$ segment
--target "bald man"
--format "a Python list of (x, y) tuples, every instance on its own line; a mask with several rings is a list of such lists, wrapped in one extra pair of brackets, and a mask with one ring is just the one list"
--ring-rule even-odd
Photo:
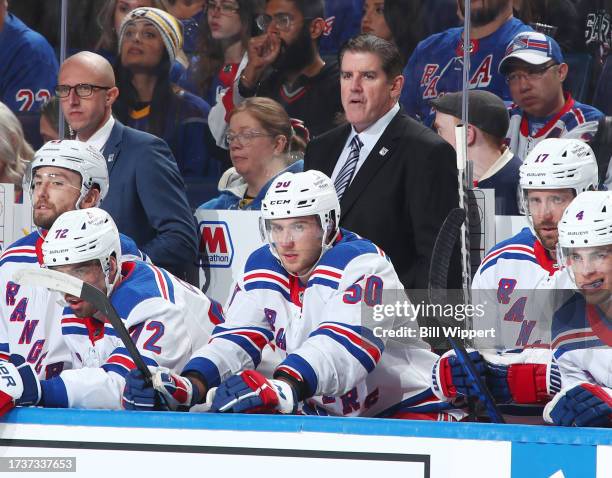
[(197, 252), (197, 236), (195, 222), (187, 201), (184, 185), (175, 160), (167, 144), (161, 138), (127, 127), (112, 117), (112, 106), (120, 92), (116, 86), (113, 68), (106, 59), (92, 52), (80, 52), (65, 60), (61, 66), (55, 91), (67, 122), (76, 135), (77, 140), (84, 141), (100, 150), (106, 158), (110, 180), (109, 192), (101, 207), (109, 212), (115, 221), (120, 231), (134, 239), (140, 249), (148, 255), (154, 263), (167, 269), (179, 277), (188, 278), (188, 272), (193, 271)]

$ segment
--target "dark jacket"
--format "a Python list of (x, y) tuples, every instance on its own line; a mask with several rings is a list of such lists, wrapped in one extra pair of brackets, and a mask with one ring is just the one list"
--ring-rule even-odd
[(149, 256), (154, 264), (165, 268), (181, 277), (188, 266), (195, 262), (197, 250), (197, 237), (195, 220), (187, 201), (184, 184), (173, 156), (166, 143), (153, 135), (127, 127), (116, 121), (103, 151), (108, 166), (110, 181), (109, 191), (101, 207), (110, 213), (121, 232), (134, 239), (139, 248)]

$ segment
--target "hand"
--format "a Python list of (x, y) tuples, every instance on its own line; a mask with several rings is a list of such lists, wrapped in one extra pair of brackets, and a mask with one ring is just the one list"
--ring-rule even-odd
[[(434, 366), (432, 374), (434, 378), (434, 392), (443, 398), (450, 399), (463, 396), (470, 396), (479, 397), (479, 394), (468, 374), (455, 354), (452, 350), (447, 352), (438, 359)], [(483, 359), (480, 353), (476, 351), (472, 351), (467, 353), (484, 382), (485, 379), (486, 367)]]
[(488, 371), (486, 383), (497, 403), (509, 403), (530, 404), (545, 403), (549, 401), (551, 396), (558, 390), (556, 383), (560, 383), (560, 374), (556, 363), (546, 361), (542, 363), (535, 362), (521, 363), (513, 363), (520, 355), (498, 356), (494, 354), (483, 353), (484, 358)]
[(289, 384), (281, 380), (267, 379), (259, 372), (252, 370), (246, 370), (225, 380), (215, 391), (210, 410), (211, 412), (250, 413), (272, 413), (276, 412), (286, 414), (295, 413), (297, 406), (295, 392)]
[(168, 408), (163, 400), (161, 394), (154, 389), (151, 383), (146, 382), (141, 371), (137, 369), (129, 371), (126, 377), (126, 381), (122, 398), (122, 405), (124, 409), (129, 410), (149, 411), (156, 410), (167, 410)]
[(123, 394), (123, 408), (130, 410), (168, 410), (187, 409), (197, 402), (198, 397), (190, 381), (186, 378), (172, 373), (168, 368), (151, 368), (153, 376), (152, 384), (147, 384), (141, 372), (133, 369), (126, 377), (126, 383)]
[(0, 416), (4, 414), (16, 405), (26, 406), (35, 405), (40, 401), (41, 393), (40, 383), (34, 369), (20, 356), (16, 355), (12, 355), (10, 360), (16, 363), (6, 362), (0, 362)]
[(263, 34), (259, 36), (250, 38), (248, 46), (248, 61), (243, 72), (243, 76), (248, 80), (243, 83), (245, 87), (252, 88), (255, 86), (264, 70), (278, 58), (281, 50), (281, 39), (276, 35)]
[(544, 421), (563, 426), (591, 426), (608, 427), (612, 426), (612, 390), (585, 382), (563, 390), (554, 397), (546, 406), (544, 410)]

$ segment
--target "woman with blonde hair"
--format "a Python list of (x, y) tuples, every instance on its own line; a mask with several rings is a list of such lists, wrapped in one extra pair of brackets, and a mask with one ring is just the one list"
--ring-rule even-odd
[(9, 108), (4, 104), (0, 102), (0, 183), (10, 183), (14, 185), (15, 189), (15, 202), (21, 202), (22, 192), (22, 180), (26, 170), (27, 165), (34, 156), (34, 152), (32, 148), (25, 139), (21, 124), (17, 118)]
[(203, 204), (200, 208), (207, 209), (227, 209), (260, 210), (261, 202), (274, 178), (284, 172), (301, 172), (303, 168), (303, 155), (309, 136), (308, 131), (300, 121), (290, 119), (283, 107), (278, 102), (266, 97), (251, 97), (233, 109), (229, 116), (229, 127), (227, 131), (226, 138), (233, 167), (227, 170), (222, 176), (219, 182), (219, 196)]

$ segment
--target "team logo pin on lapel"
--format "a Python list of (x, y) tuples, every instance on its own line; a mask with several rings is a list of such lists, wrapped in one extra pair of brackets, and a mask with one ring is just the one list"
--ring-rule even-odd
[(384, 156), (388, 153), (389, 150), (385, 147), (382, 147), (379, 152), (379, 155)]

